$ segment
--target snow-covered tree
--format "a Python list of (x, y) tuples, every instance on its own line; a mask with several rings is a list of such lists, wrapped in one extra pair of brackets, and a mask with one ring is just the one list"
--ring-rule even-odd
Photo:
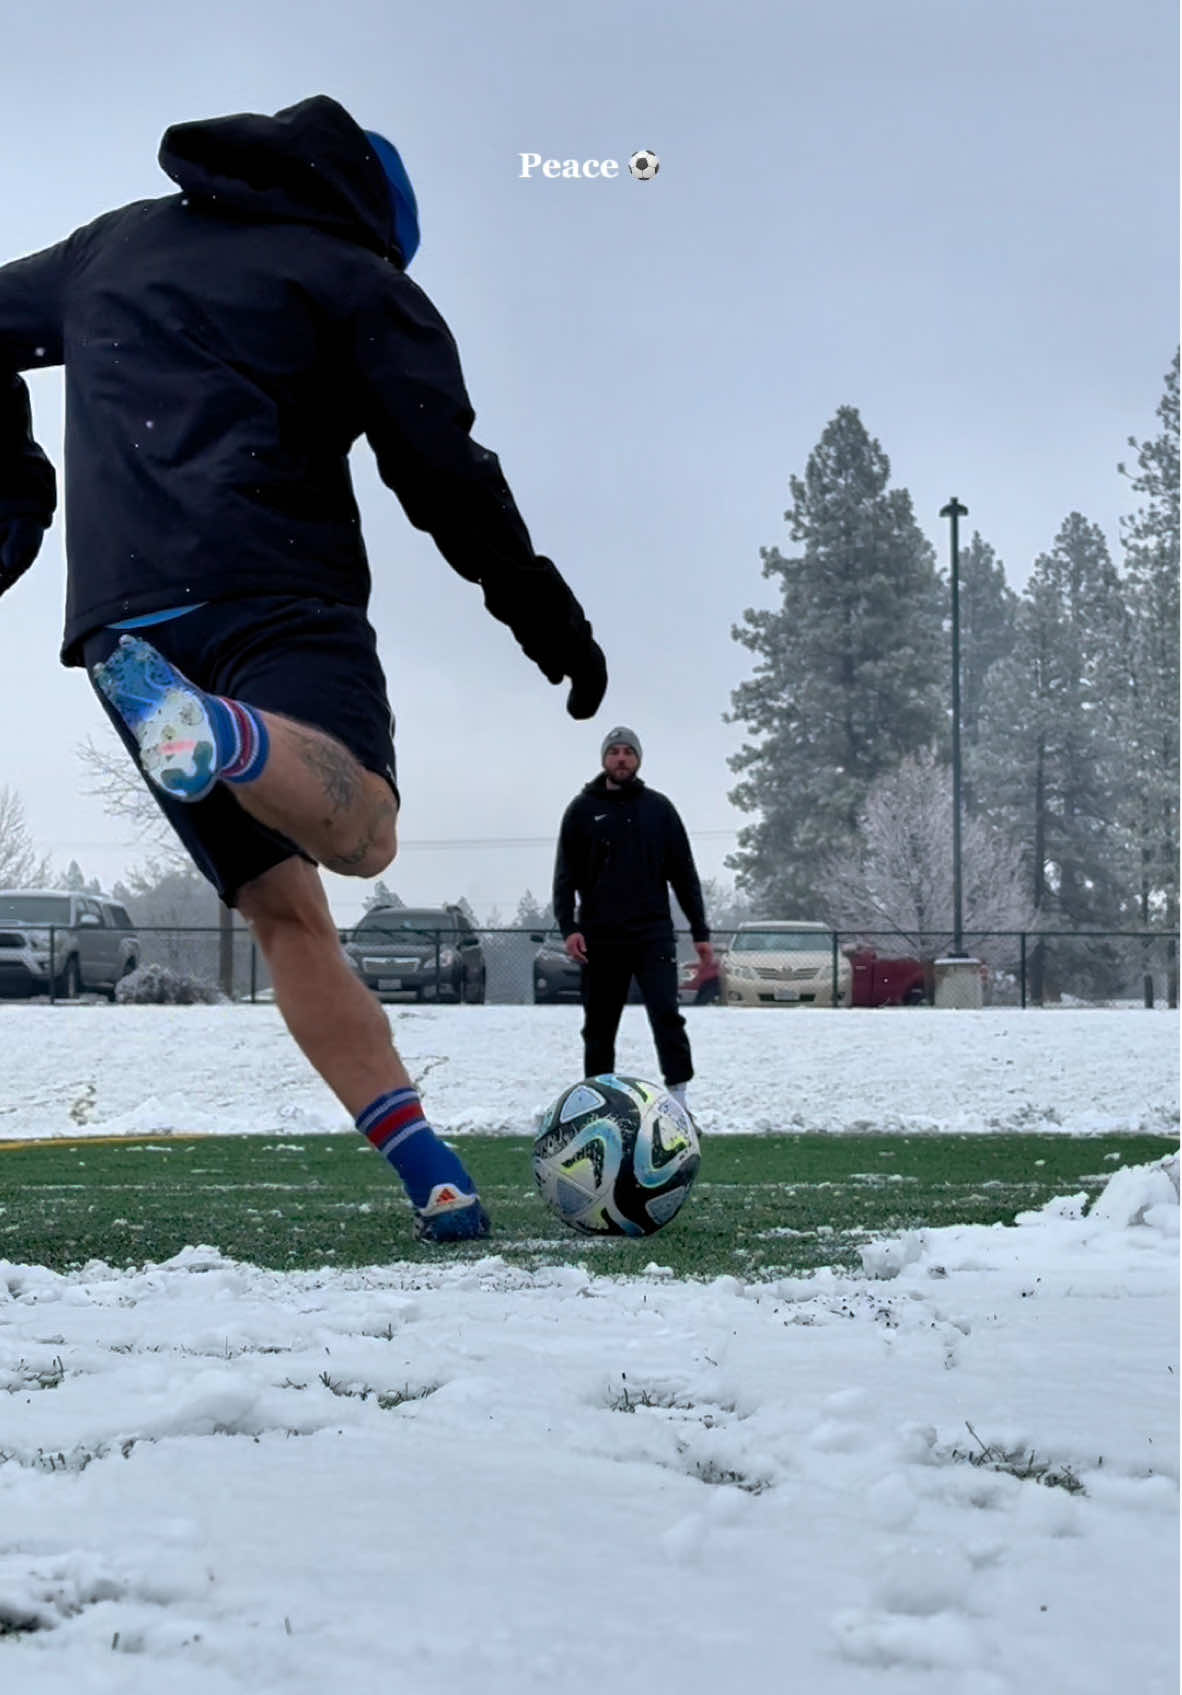
[(128, 822), (147, 851), (149, 865), (181, 871), (191, 865), (188, 856), (121, 741), (104, 719), (104, 727), (98, 738), (88, 737), (74, 749), (83, 771), (81, 791), (99, 799), (105, 812)]
[(363, 909), (366, 913), (376, 906), (399, 908), (405, 907), (406, 903), (392, 890), (388, 886), (380, 877), (366, 895)]
[[(954, 937), (953, 802), (951, 769), (930, 750), (910, 758), (872, 784), (859, 818), (856, 841), (844, 852), (825, 860), (818, 879), (823, 895), (822, 916), (838, 930), (859, 931), (881, 948), (891, 936), (899, 947), (927, 958), (948, 949)], [(995, 965), (1010, 965), (1016, 950), (1015, 942), (996, 933), (1029, 930), (1036, 917), (1019, 851), (983, 818), (969, 818), (962, 826), (962, 901), (965, 939), (971, 953)]]
[[(743, 921), (755, 918), (760, 915), (750, 894), (715, 876), (705, 876), (700, 879), (706, 917), (716, 943), (722, 943)], [(674, 900), (675, 920), (679, 927), (689, 928)]]
[[(233, 973), (227, 971), (222, 952), (223, 908), (209, 882), (189, 865), (178, 867), (169, 860), (149, 861), (126, 874), (114, 887), (112, 896), (126, 906), (134, 924), (141, 932), (142, 962), (159, 964), (183, 975), (212, 982), (230, 977), (222, 983), (224, 993), (233, 993)], [(246, 958), (246, 929), (231, 928), (230, 942), (238, 941), (238, 949)]]
[(16, 790), (4, 784), (0, 788), (0, 888), (8, 889), (45, 887), (53, 881), (48, 857), (36, 854), (26, 822), (23, 803)]
[(827, 425), (801, 479), (790, 478), (793, 504), (785, 516), (798, 551), (785, 557), (776, 546), (762, 549), (763, 575), (778, 582), (782, 602), (777, 610), (747, 610), (731, 634), (757, 657), (755, 675), (733, 691), (730, 720), (746, 724), (752, 738), (729, 763), (741, 778), (730, 799), (758, 819), (740, 832), (738, 849), (728, 860), (743, 889), (759, 894), (765, 907), (792, 915), (810, 912), (817, 898), (817, 865), (853, 833), (869, 787), (878, 777), (939, 738), (949, 685), (942, 617), (945, 597), (931, 545), (917, 527), (906, 489), (887, 490), (891, 467), (879, 444), (869, 436), (856, 409), (846, 406)]
[[(168, 883), (178, 890), (182, 885), (204, 890), (209, 916), (192, 922), (215, 923), (219, 928), (216, 973), (223, 993), (231, 997), (235, 988), (235, 925), (233, 913), (216, 898), (209, 884), (194, 871), (188, 855), (114, 730), (107, 724), (100, 740), (88, 738), (75, 749), (84, 769), (83, 791), (99, 798), (106, 813), (129, 821), (150, 855), (140, 870), (129, 874), (129, 882), (151, 888)], [(170, 950), (178, 957), (162, 957), (159, 962), (196, 976), (204, 968), (208, 950), (202, 940), (177, 937)], [(148, 919), (137, 917), (138, 924), (149, 923)], [(142, 901), (142, 891), (132, 898)], [(145, 948), (145, 961), (151, 952)], [(153, 918), (151, 922), (170, 922)]]

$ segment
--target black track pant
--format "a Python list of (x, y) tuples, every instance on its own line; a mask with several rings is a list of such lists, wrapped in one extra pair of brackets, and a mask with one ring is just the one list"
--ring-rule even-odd
[(668, 1087), (691, 1080), (693, 1073), (690, 1046), (678, 1000), (678, 974), (674, 943), (670, 941), (627, 944), (588, 943), (582, 983), (584, 1058), (584, 1076), (611, 1073), (615, 1068), (615, 1039), (631, 981), (635, 977), (645, 1004), (656, 1047), (663, 1079)]

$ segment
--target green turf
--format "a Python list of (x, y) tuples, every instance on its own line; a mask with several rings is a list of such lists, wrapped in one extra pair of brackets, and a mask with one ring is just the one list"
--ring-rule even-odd
[(0, 1259), (70, 1269), (96, 1258), (123, 1267), (169, 1258), (187, 1245), (209, 1243), (231, 1257), (282, 1270), (475, 1256), (492, 1250), (518, 1265), (581, 1261), (598, 1271), (630, 1275), (654, 1260), (682, 1275), (760, 1277), (830, 1265), (857, 1265), (857, 1245), (873, 1234), (955, 1223), (1003, 1223), (1061, 1193), (1097, 1192), (1119, 1164), (1154, 1160), (1178, 1145), (1166, 1137), (781, 1135), (721, 1137), (705, 1143), (701, 1175), (684, 1210), (657, 1238), (637, 1242), (583, 1237), (557, 1224), (536, 1196), (526, 1138), (466, 1137), (461, 1146), (495, 1220), (493, 1242), (446, 1252), (416, 1245), (400, 1187), (381, 1158), (348, 1136), (236, 1137), (127, 1143), (31, 1143), (0, 1150)]

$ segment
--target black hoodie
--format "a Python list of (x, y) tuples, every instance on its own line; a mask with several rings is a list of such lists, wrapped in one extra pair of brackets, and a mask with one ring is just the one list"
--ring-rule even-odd
[(66, 378), (66, 506), (69, 568), (63, 660), (78, 665), (82, 637), (103, 624), (188, 602), (292, 593), (367, 606), (371, 579), (348, 467), (349, 449), (364, 433), (386, 483), (459, 574), (483, 587), (485, 603), (553, 682), (583, 655), (591, 630), (556, 567), (536, 554), (495, 456), (469, 436), (474, 419), (451, 333), (431, 303), (403, 271), (385, 175), (363, 131), (341, 106), (321, 95), (270, 116), (245, 115), (174, 126), (164, 136), (159, 160), (183, 192), (109, 212), (53, 248), (0, 268), (0, 518), (31, 514), (49, 524), (55, 505), (54, 471), (31, 436), (24, 370), (64, 363)]
[(609, 790), (606, 775), (601, 773), (567, 807), (560, 829), (553, 884), (554, 918), (564, 937), (579, 929), (589, 943), (618, 943), (672, 940), (673, 930), (668, 890), (673, 890), (689, 924), (695, 942), (709, 940), (699, 879), (682, 820), (669, 799), (637, 779)]

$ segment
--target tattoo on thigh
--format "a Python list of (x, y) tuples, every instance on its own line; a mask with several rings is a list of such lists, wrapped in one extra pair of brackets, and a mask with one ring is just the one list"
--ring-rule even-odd
[(301, 732), (298, 739), (301, 756), (305, 764), (318, 778), (322, 784), (328, 801), (335, 812), (346, 811), (352, 808), (358, 800), (362, 784), (362, 770), (347, 750), (327, 738), (317, 737)]
[(397, 811), (392, 794), (387, 793), (377, 799), (371, 810), (368, 827), (360, 837), (351, 852), (339, 854), (324, 862), (327, 869), (347, 874), (351, 870), (366, 860), (376, 840), (386, 824), (395, 822)]

